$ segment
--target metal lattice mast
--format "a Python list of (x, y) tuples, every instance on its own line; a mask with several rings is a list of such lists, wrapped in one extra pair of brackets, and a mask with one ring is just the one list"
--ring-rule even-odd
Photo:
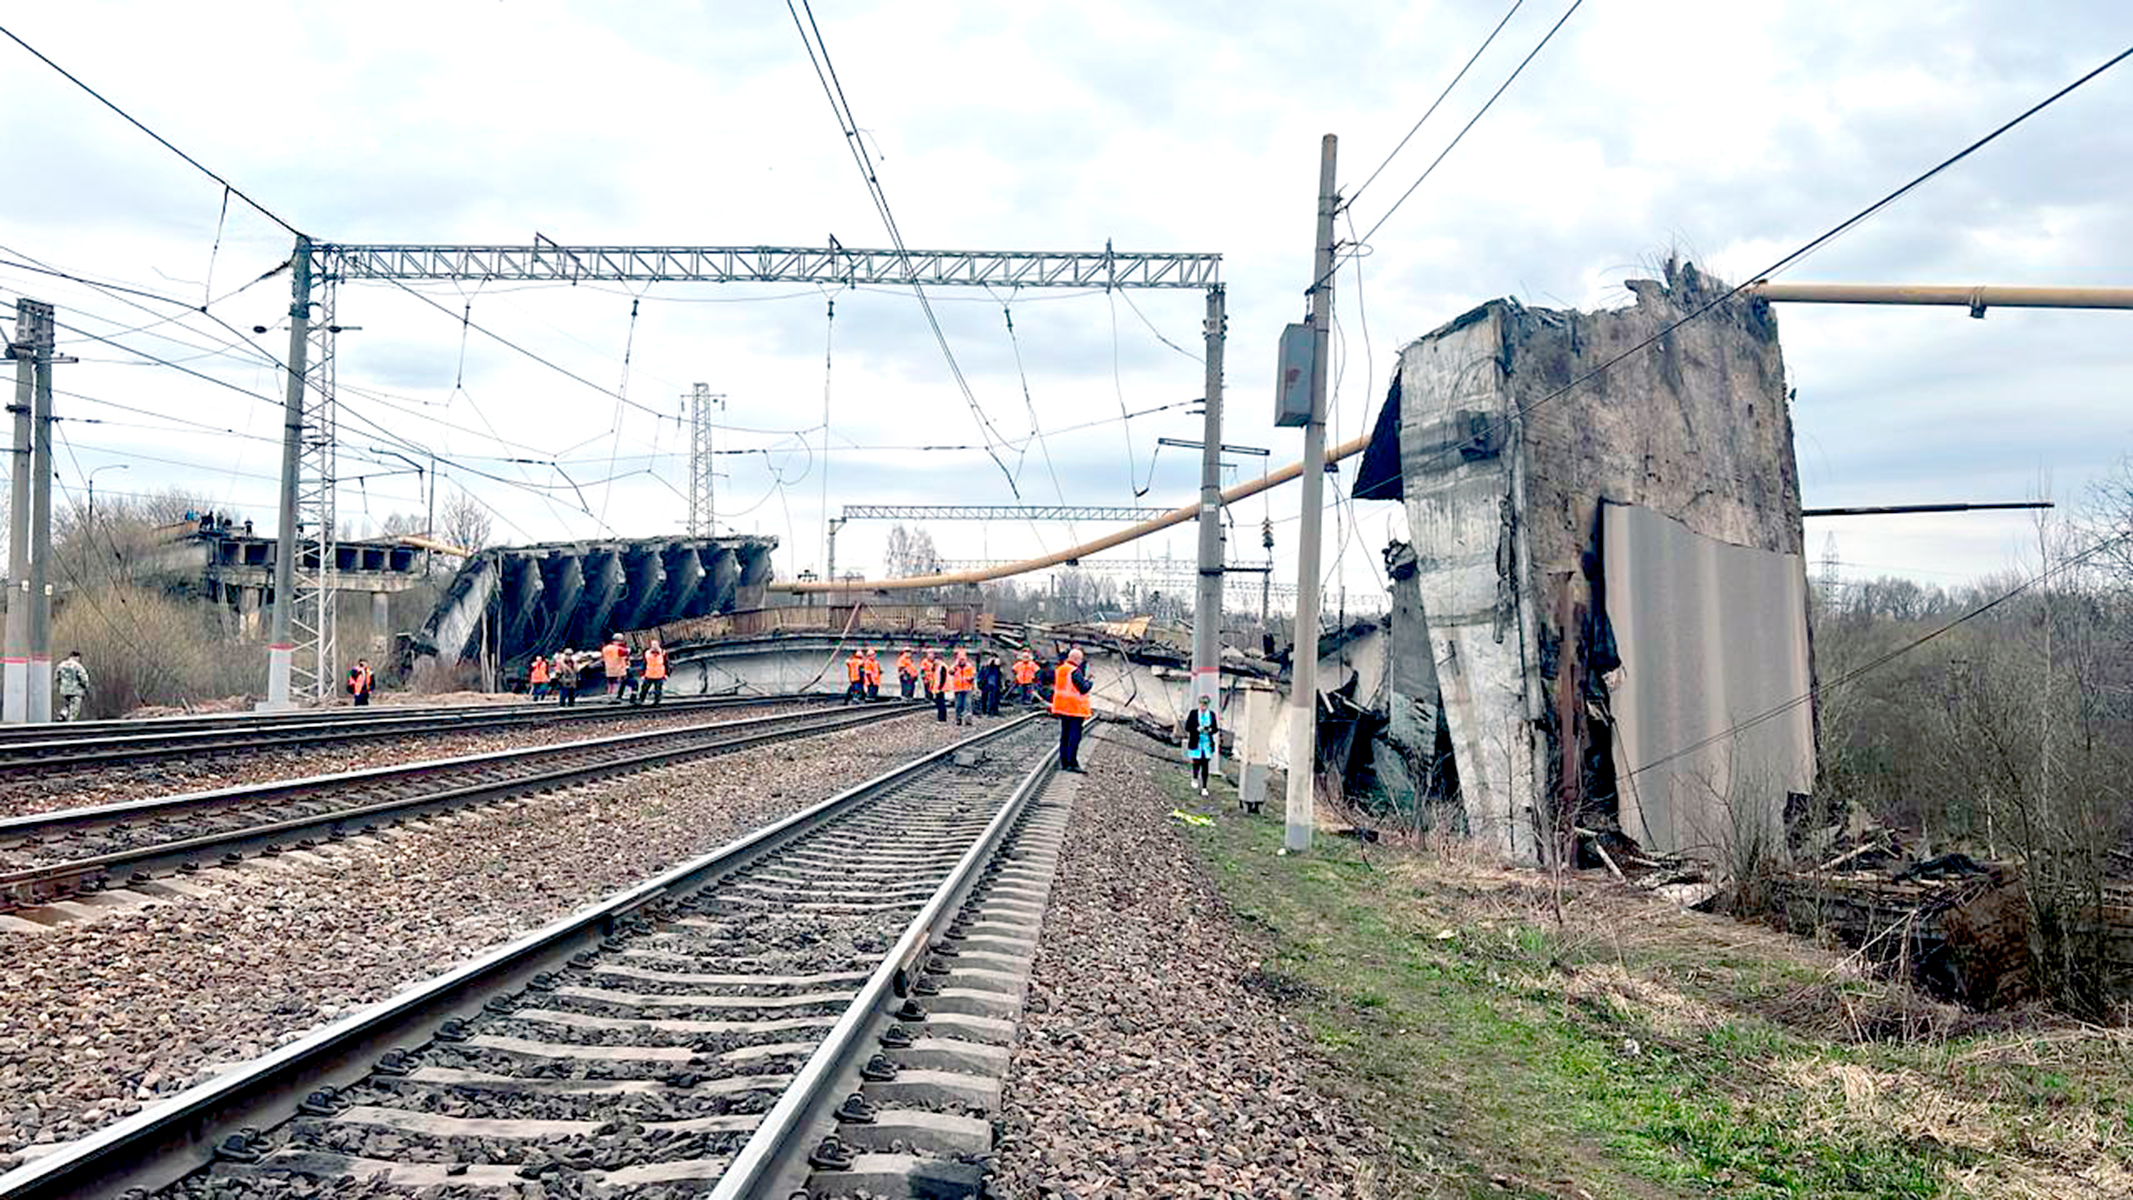
[(709, 392), (707, 383), (695, 383), (691, 395), (691, 427), (687, 531), (691, 537), (709, 537), (715, 534), (715, 499), (712, 408), (723, 401), (723, 397)]
[(337, 646), (336, 494), (337, 472), (335, 373), (337, 265), (329, 254), (319, 262), (312, 290), (312, 318), (308, 333), (304, 415), (297, 510), (298, 535), (285, 539), (299, 548), (291, 617), (294, 651), (292, 667), (295, 695), (333, 696), (339, 669)]

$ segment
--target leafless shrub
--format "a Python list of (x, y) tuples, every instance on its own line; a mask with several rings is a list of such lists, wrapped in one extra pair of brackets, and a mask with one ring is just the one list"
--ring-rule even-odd
[(145, 705), (182, 705), (256, 692), (264, 680), (266, 656), (263, 644), (229, 641), (213, 614), (201, 606), (172, 599), (162, 593), (119, 583), (71, 591), (54, 616), (53, 637), (57, 657), (79, 649), (91, 674), (91, 690), (83, 715), (88, 718), (115, 717)]

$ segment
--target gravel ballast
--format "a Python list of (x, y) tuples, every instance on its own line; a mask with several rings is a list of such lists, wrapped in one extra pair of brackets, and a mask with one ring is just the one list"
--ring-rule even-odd
[(458, 812), (382, 836), (201, 873), (185, 883), (200, 895), (37, 933), (0, 933), (0, 1151), (2, 1169), (26, 1146), (70, 1140), (373, 1000), (676, 863), (974, 731), (915, 716), (852, 731), (724, 754), (549, 794)]
[(1087, 771), (1043, 924), (1029, 1000), (1005, 1087), (998, 1154), (989, 1194), (1007, 1200), (1116, 1197), (1390, 1197), (1413, 1194), (1388, 1175), (1382, 1139), (1351, 1107), (1312, 1084), (1316, 1064), (1307, 1036), (1254, 981), (1263, 955), (1240, 929), (1170, 816), (1174, 801), (1157, 778), (1186, 767), (1139, 734), (1101, 727), (1083, 756)]
[[(802, 702), (660, 714), (647, 710), (603, 720), (568, 720), (500, 727), (489, 731), (423, 733), (326, 743), (314, 746), (243, 749), (192, 754), (163, 761), (52, 769), (0, 781), (0, 817), (110, 804), (175, 794), (588, 739), (636, 732), (826, 709), (821, 703)], [(607, 703), (589, 698), (583, 706)]]

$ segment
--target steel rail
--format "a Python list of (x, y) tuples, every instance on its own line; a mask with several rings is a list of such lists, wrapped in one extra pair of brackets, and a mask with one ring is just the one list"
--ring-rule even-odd
[(622, 891), (239, 1067), (0, 1176), (0, 1200), (58, 1200), (62, 1197), (115, 1198), (134, 1188), (158, 1189), (211, 1162), (215, 1146), (240, 1128), (272, 1128), (296, 1116), (296, 1104), (317, 1088), (350, 1086), (371, 1074), (371, 1062), (389, 1048), (429, 1040), (441, 1024), (456, 1014), (479, 1009), (486, 997), (522, 988), (538, 974), (560, 970), (574, 955), (596, 947), (619, 930), (633, 913), (673, 893), (714, 884), (947, 760), (958, 751), (1008, 735), (1035, 718), (1034, 713), (930, 753)]
[[(831, 732), (925, 711), (919, 706), (897, 705), (821, 713), (787, 714), (674, 730), (657, 730), (320, 776), (0, 820), (0, 837), (39, 836), (160, 816), (211, 805), (294, 797), (334, 788), (398, 779), (413, 782), (428, 776), (543, 758), (567, 760), (564, 766), (531, 774), (488, 779), (217, 832), (0, 873), (0, 909), (38, 904), (100, 887), (122, 872), (136, 881), (220, 856), (222, 861), (317, 836), (334, 840), (429, 811), (646, 769), (682, 759), (736, 750), (801, 736)], [(567, 762), (587, 751), (622, 749), (621, 754)]]
[(0, 742), (0, 779), (16, 773), (202, 754), (221, 754), (379, 738), (492, 730), (529, 725), (621, 718), (638, 715), (715, 711), (788, 703), (829, 702), (834, 694), (814, 693), (805, 695), (702, 700), (683, 698), (654, 707), (597, 704), (568, 708), (526, 705), (497, 709), (464, 707), (426, 715), (316, 719), (257, 728), (141, 731), (70, 738), (53, 737)]
[(937, 888), (742, 1148), (710, 1194), (710, 1200), (740, 1200), (753, 1196), (785, 1196), (804, 1185), (808, 1169), (810, 1135), (836, 1127), (829, 1108), (852, 1090), (871, 1035), (891, 1022), (891, 999), (904, 997), (941, 931), (947, 927), (989, 863), (1057, 768), (1057, 755), (1046, 754), (1022, 779), (1010, 797)]

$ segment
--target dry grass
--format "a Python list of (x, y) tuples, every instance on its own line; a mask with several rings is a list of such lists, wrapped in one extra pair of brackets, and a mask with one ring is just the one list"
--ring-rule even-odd
[(1556, 923), (1557, 883), (1543, 872), (1504, 868), (1455, 840), (1378, 852), (1372, 865), (1413, 899), (1413, 924), (1421, 937), (1461, 939), (1469, 955), (1532, 971), (1524, 982), (1601, 1018), (1605, 1026), (1642, 1030), (1677, 1054), (1706, 1055), (1725, 1045), (1718, 1082), (1745, 1106), (1797, 1111), (1808, 1137), (1832, 1144), (1887, 1140), (1946, 1152), (1945, 1195), (2001, 1198), (2133, 1196), (2133, 1030), (2074, 1024), (2039, 1007), (1985, 1015), (1942, 1002), (1872, 972), (1858, 955), (1765, 928), (1692, 912), (1590, 873), (1560, 884), (1561, 924)]

